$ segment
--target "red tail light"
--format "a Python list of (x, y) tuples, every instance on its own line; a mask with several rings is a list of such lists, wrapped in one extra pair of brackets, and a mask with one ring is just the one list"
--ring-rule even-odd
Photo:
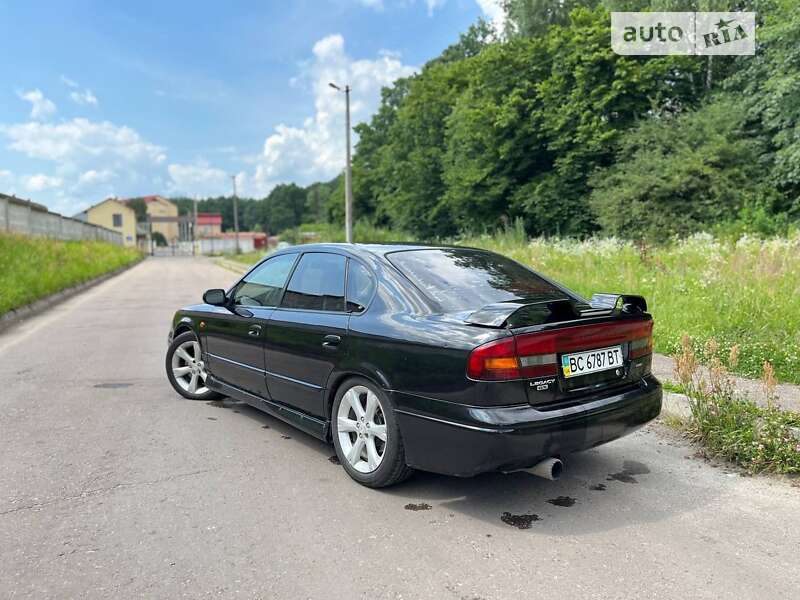
[(549, 331), (515, 335), (478, 346), (469, 354), (467, 374), (471, 379), (494, 381), (557, 375), (558, 370), (558, 353), (580, 351), (631, 342), (628, 358), (632, 359), (652, 353), (652, 321), (636, 321), (632, 322), (617, 322), (577, 326)]

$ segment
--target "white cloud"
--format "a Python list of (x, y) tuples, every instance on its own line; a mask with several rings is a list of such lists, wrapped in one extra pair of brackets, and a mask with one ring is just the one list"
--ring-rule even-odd
[(90, 89), (86, 89), (82, 92), (76, 91), (70, 92), (70, 98), (75, 102), (80, 105), (91, 105), (95, 106), (99, 103), (96, 97)]
[(344, 123), (345, 101), (342, 93), (329, 87), (329, 82), (351, 85), (351, 119), (353, 125), (369, 118), (378, 106), (381, 88), (390, 85), (398, 78), (412, 75), (414, 67), (403, 64), (397, 53), (383, 52), (376, 58), (354, 60), (346, 54), (342, 35), (334, 34), (321, 39), (314, 45), (311, 60), (303, 65), (301, 76), (298, 80), (308, 84), (314, 96), (314, 115), (306, 118), (299, 127), (280, 123), (267, 138), (254, 176), (245, 189), (248, 194), (265, 194), (278, 183), (289, 180), (304, 184), (315, 180), (332, 178), (344, 167)]
[(87, 88), (82, 91), (78, 90), (81, 86), (75, 81), (62, 74), (60, 77), (61, 82), (68, 87), (74, 89), (69, 95), (72, 101), (82, 106), (89, 105), (95, 106), (98, 104), (98, 100), (91, 90)]
[(165, 159), (164, 149), (145, 140), (134, 130), (125, 126), (117, 126), (108, 121), (94, 122), (81, 117), (56, 124), (30, 122), (0, 127), (0, 131), (11, 141), (9, 148), (25, 154), (29, 157), (77, 165), (88, 164), (92, 165), (96, 162), (132, 163), (139, 162), (154, 164), (162, 163)]
[(49, 161), (53, 165), (47, 174), (39, 174), (17, 178), (20, 188), (30, 193), (36, 193), (34, 200), (47, 203), (51, 209), (66, 214), (72, 214), (104, 197), (116, 195), (163, 189), (159, 176), (165, 167), (166, 157), (164, 149), (142, 138), (135, 130), (106, 121), (97, 123), (81, 117), (56, 124), (33, 121), (0, 127), (0, 136), (8, 140), (7, 148), (33, 159)]
[(435, 10), (443, 6), (446, 2), (446, 0), (425, 0), (427, 8), (428, 16), (432, 16)]
[(357, 0), (360, 4), (366, 7), (371, 8), (378, 10), (382, 10), (384, 6), (383, 5), (383, 0)]
[(110, 169), (103, 169), (99, 170), (91, 169), (84, 172), (79, 176), (77, 184), (79, 186), (91, 186), (104, 183), (107, 183), (115, 178), (116, 174)]
[(62, 186), (64, 182), (62, 178), (50, 176), (43, 174), (35, 174), (35, 175), (22, 176), (22, 182), (26, 190), (33, 192), (37, 192), (52, 188), (58, 188)]
[(484, 15), (493, 25), (497, 32), (501, 32), (504, 30), (506, 15), (504, 10), (501, 4), (501, 0), (476, 0), (476, 1)]
[(20, 99), (30, 102), (32, 106), (30, 116), (33, 119), (46, 119), (56, 112), (56, 105), (51, 101), (44, 97), (43, 93), (38, 89), (34, 89), (26, 92), (18, 92)]
[(221, 169), (210, 166), (206, 161), (200, 160), (190, 164), (169, 164), (167, 170), (171, 180), (168, 185), (170, 193), (192, 196), (208, 196), (225, 195), (231, 192), (231, 183), (229, 174)]

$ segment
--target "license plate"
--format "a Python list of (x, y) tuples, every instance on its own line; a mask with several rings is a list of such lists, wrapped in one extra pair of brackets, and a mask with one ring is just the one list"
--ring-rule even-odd
[(561, 357), (562, 369), (565, 377), (568, 378), (616, 368), (623, 366), (623, 362), (621, 346), (610, 347), (577, 353), (566, 354)]

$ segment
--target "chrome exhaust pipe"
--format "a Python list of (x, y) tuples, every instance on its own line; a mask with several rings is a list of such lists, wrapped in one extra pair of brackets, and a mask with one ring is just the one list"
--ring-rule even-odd
[(531, 474), (537, 476), (550, 480), (558, 480), (562, 475), (564, 468), (563, 462), (559, 458), (550, 457), (529, 468), (523, 469), (522, 470)]

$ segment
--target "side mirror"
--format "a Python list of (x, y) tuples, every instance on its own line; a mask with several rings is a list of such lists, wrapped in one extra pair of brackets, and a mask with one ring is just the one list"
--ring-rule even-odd
[(218, 306), (224, 306), (227, 301), (224, 289), (208, 289), (203, 295), (203, 301), (207, 304)]

